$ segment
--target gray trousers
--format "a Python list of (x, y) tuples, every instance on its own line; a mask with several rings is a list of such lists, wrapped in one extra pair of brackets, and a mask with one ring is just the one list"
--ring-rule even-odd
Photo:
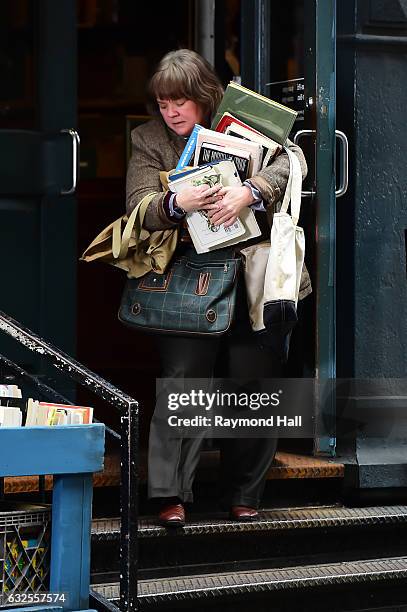
[[(196, 338), (166, 335), (156, 336), (157, 347), (160, 355), (163, 378), (205, 378), (220, 377), (243, 378), (281, 378), (281, 363), (267, 347), (261, 347), (250, 328), (244, 291), (240, 286), (235, 322), (229, 332), (220, 337), (202, 337)], [(263, 491), (267, 473), (275, 455), (277, 438), (248, 439), (220, 439), (221, 449), (220, 473), (222, 497), (222, 506), (243, 505), (258, 507)], [(148, 464), (148, 493), (150, 498), (178, 497), (183, 502), (193, 502), (192, 486), (205, 434), (198, 438), (170, 438), (164, 435), (154, 415), (150, 427)]]

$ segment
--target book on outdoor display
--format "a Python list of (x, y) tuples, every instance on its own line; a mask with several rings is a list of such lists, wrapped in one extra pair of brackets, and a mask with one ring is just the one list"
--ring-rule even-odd
[(22, 393), (20, 388), (16, 385), (12, 384), (0, 384), (0, 397), (16, 398), (20, 398), (22, 397)]
[(17, 385), (11, 384), (0, 384), (0, 427), (19, 427), (22, 423), (22, 417), (25, 406), (25, 402), (22, 398), (22, 394), (21, 390)]
[[(191, 237), (197, 253), (202, 253), (238, 243), (260, 235), (260, 231), (253, 212), (250, 208), (244, 208), (239, 217), (230, 227), (216, 226), (210, 222), (209, 216), (206, 211), (194, 211), (186, 215), (186, 220)], [(188, 171), (185, 176), (170, 181), (170, 189), (175, 193), (179, 193), (187, 187), (205, 185), (212, 187), (218, 184), (225, 186), (240, 186), (241, 182), (234, 161), (226, 160), (196, 168), (195, 170)]]
[(211, 126), (213, 130), (217, 130), (218, 125), (222, 119), (224, 113), (228, 112), (251, 127), (280, 144), (284, 145), (291, 130), (297, 116), (297, 112), (281, 104), (244, 87), (236, 83), (230, 82), (226, 89)]
[(0, 406), (0, 427), (20, 427), (22, 423), (22, 411), (18, 407), (12, 406)]
[(27, 404), (27, 414), (25, 424), (27, 426), (46, 426), (92, 424), (93, 416), (93, 408), (82, 406), (74, 406), (67, 404), (61, 404), (42, 402), (29, 398)]

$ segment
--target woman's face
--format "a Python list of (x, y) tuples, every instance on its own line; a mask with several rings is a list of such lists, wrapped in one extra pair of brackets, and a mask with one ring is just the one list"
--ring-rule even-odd
[(157, 99), (157, 103), (161, 114), (166, 125), (177, 134), (181, 136), (190, 136), (195, 124), (202, 124), (204, 120), (204, 114), (201, 107), (192, 100), (182, 98), (177, 100), (167, 99)]

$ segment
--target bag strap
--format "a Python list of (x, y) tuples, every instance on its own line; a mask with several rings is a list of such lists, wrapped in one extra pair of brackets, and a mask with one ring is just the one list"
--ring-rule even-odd
[(129, 245), (133, 230), (135, 229), (136, 246), (137, 245), (143, 224), (146, 210), (151, 201), (157, 195), (157, 191), (144, 196), (140, 202), (135, 207), (131, 213), (120, 238), (120, 231), (121, 227), (119, 225), (119, 237), (117, 233), (116, 223), (113, 229), (113, 245), (112, 250), (114, 258), (123, 259), (127, 257)]
[(122, 225), (123, 217), (121, 217), (114, 221), (112, 228), (112, 253), (113, 257), (117, 259), (119, 257), (121, 241), (121, 229)]
[(146, 195), (140, 203), (139, 209), (139, 213), (137, 217), (136, 237), (138, 242), (141, 231), (143, 227), (145, 215), (148, 207), (151, 202), (158, 193), (157, 192)]
[(285, 151), (288, 155), (290, 167), (290, 171), (286, 189), (283, 201), (281, 208), (281, 212), (288, 213), (288, 209), (291, 201), (291, 215), (294, 225), (297, 225), (299, 219), (301, 207), (302, 174), (300, 163), (296, 155), (286, 147), (284, 147)]

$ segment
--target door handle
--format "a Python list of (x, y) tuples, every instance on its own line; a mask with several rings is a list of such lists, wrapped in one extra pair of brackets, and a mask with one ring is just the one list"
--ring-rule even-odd
[(78, 132), (71, 128), (69, 129), (63, 129), (59, 131), (62, 133), (66, 133), (70, 135), (72, 140), (72, 184), (70, 188), (66, 190), (61, 190), (61, 195), (70, 195), (75, 193), (77, 185), (79, 175), (80, 153), (80, 138)]
[[(336, 129), (335, 135), (342, 145), (340, 149), (340, 157), (341, 179), (338, 189), (336, 189), (335, 194), (336, 198), (342, 197), (346, 192), (348, 188), (349, 176), (349, 146), (347, 136), (341, 131)], [(299, 130), (294, 136), (293, 141), (296, 145), (302, 137), (314, 135), (316, 130)], [(314, 190), (302, 192), (302, 197), (311, 197), (315, 195)]]
[[(315, 130), (312, 130), (307, 129), (303, 130), (300, 130), (295, 133), (293, 140), (294, 144), (298, 144), (299, 141), (305, 136), (310, 136), (316, 133)], [(311, 197), (311, 198), (317, 193), (313, 190), (309, 191), (302, 191), (301, 194), (302, 197)]]
[(339, 187), (336, 191), (335, 194), (337, 198), (343, 196), (346, 192), (348, 188), (349, 166), (349, 147), (348, 140), (346, 136), (342, 131), (336, 130), (335, 132), (336, 138), (340, 139), (341, 145), (340, 166), (342, 171), (341, 174), (341, 182)]

